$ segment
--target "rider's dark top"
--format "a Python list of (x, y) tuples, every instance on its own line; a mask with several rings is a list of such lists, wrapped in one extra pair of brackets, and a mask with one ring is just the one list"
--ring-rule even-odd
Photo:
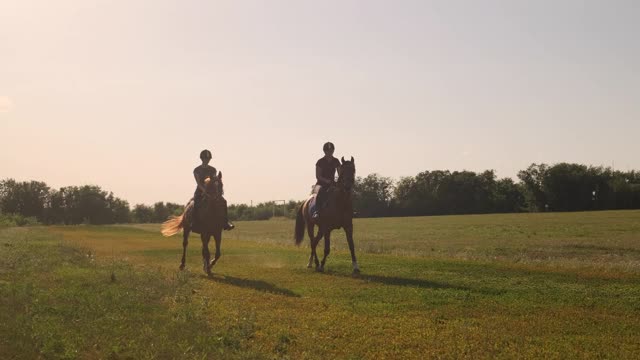
[[(337, 158), (332, 157), (328, 159), (323, 157), (317, 161), (316, 166), (321, 168), (321, 176), (325, 178), (333, 180), (335, 177), (336, 170), (340, 167), (340, 162)], [(323, 184), (318, 178), (317, 185), (326, 185), (328, 184)]]
[(201, 164), (200, 166), (196, 167), (193, 172), (197, 180), (198, 184), (205, 186), (204, 185), (204, 179), (208, 176), (212, 178), (216, 176), (217, 175), (217, 171), (214, 167), (207, 165), (204, 168)]

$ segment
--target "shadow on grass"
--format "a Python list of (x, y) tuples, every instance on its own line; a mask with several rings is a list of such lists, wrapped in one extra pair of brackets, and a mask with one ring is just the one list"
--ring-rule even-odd
[(239, 287), (253, 289), (258, 291), (291, 297), (299, 297), (301, 296), (288, 289), (278, 287), (273, 284), (260, 280), (245, 279), (229, 276), (216, 276), (208, 277), (204, 274), (203, 277), (211, 281), (220, 283), (227, 284)]
[(487, 295), (500, 295), (505, 293), (505, 290), (488, 288), (480, 288), (480, 289), (463, 286), (455, 285), (447, 283), (421, 279), (379, 275), (367, 274), (345, 274), (331, 271), (323, 273), (330, 276), (347, 277), (357, 279), (364, 281), (378, 283), (386, 285), (397, 286), (416, 287), (426, 289), (447, 289), (481, 293)]
[(567, 244), (562, 246), (561, 248), (587, 251), (602, 252), (615, 254), (622, 255), (630, 253), (640, 253), (640, 249), (626, 247), (611, 247), (601, 246), (589, 244)]

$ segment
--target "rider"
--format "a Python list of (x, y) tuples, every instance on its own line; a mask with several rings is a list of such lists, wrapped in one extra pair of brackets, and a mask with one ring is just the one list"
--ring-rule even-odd
[(327, 191), (334, 182), (336, 171), (340, 166), (340, 161), (333, 156), (335, 148), (333, 143), (328, 142), (324, 144), (323, 149), (325, 156), (319, 159), (316, 163), (316, 177), (317, 181), (316, 186), (320, 187), (317, 193), (316, 204), (316, 209), (313, 214), (312, 217), (317, 219), (319, 215), (320, 210), (325, 207), (327, 199)]
[[(205, 186), (204, 181), (206, 177), (210, 177), (212, 179), (217, 175), (217, 171), (213, 166), (208, 165), (212, 157), (211, 151), (205, 149), (200, 154), (200, 159), (202, 160), (202, 164), (196, 167), (193, 172), (197, 185), (197, 187), (194, 193), (194, 208), (197, 212), (205, 194), (208, 195)], [(232, 230), (235, 226), (228, 221), (227, 210), (227, 201), (221, 196), (220, 198), (224, 205), (225, 213), (225, 223), (224, 230)], [(197, 216), (193, 216), (194, 220)]]

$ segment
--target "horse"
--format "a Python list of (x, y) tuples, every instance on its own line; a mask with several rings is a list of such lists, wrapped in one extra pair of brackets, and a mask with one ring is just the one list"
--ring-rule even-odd
[[(192, 220), (194, 216), (194, 199), (191, 199), (180, 216), (173, 216), (162, 224), (161, 229), (162, 235), (168, 237), (177, 233), (183, 228), (183, 253), (179, 269), (184, 271), (185, 265), (186, 250), (188, 245), (188, 239), (191, 232), (199, 233), (201, 235), (203, 264), (203, 270), (207, 275), (211, 275), (211, 269), (217, 262), (221, 255), (220, 246), (221, 248), (222, 231), (225, 223), (224, 214), (224, 210), (221, 206), (222, 188), (222, 174), (220, 171), (217, 177), (207, 177), (204, 181), (207, 192), (202, 201), (196, 215), (195, 224)], [(211, 236), (215, 239), (216, 249), (215, 258), (211, 260), (208, 246)]]
[[(307, 267), (311, 268), (315, 260), (316, 271), (323, 272), (326, 260), (330, 252), (330, 239), (331, 231), (342, 227), (345, 232), (352, 260), (353, 274), (361, 273), (356, 258), (353, 237), (353, 221), (352, 192), (355, 179), (355, 163), (353, 157), (348, 162), (342, 157), (340, 166), (338, 170), (339, 177), (336, 185), (330, 188), (327, 201), (328, 207), (321, 210), (318, 219), (313, 219), (309, 208), (316, 194), (311, 195), (299, 208), (297, 212), (295, 228), (295, 245), (300, 245), (304, 238), (305, 223), (311, 244), (311, 253)], [(320, 263), (316, 252), (316, 248), (323, 235), (325, 240), (324, 257)], [(319, 233), (314, 237), (314, 228), (317, 224)]]

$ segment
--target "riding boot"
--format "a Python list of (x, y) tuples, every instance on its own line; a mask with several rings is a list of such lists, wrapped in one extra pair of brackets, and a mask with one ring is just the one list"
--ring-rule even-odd
[(223, 228), (225, 230), (230, 231), (228, 230), (233, 230), (235, 227), (235, 225), (230, 222), (229, 223), (228, 217), (228, 213), (226, 205), (225, 207), (225, 224)]

